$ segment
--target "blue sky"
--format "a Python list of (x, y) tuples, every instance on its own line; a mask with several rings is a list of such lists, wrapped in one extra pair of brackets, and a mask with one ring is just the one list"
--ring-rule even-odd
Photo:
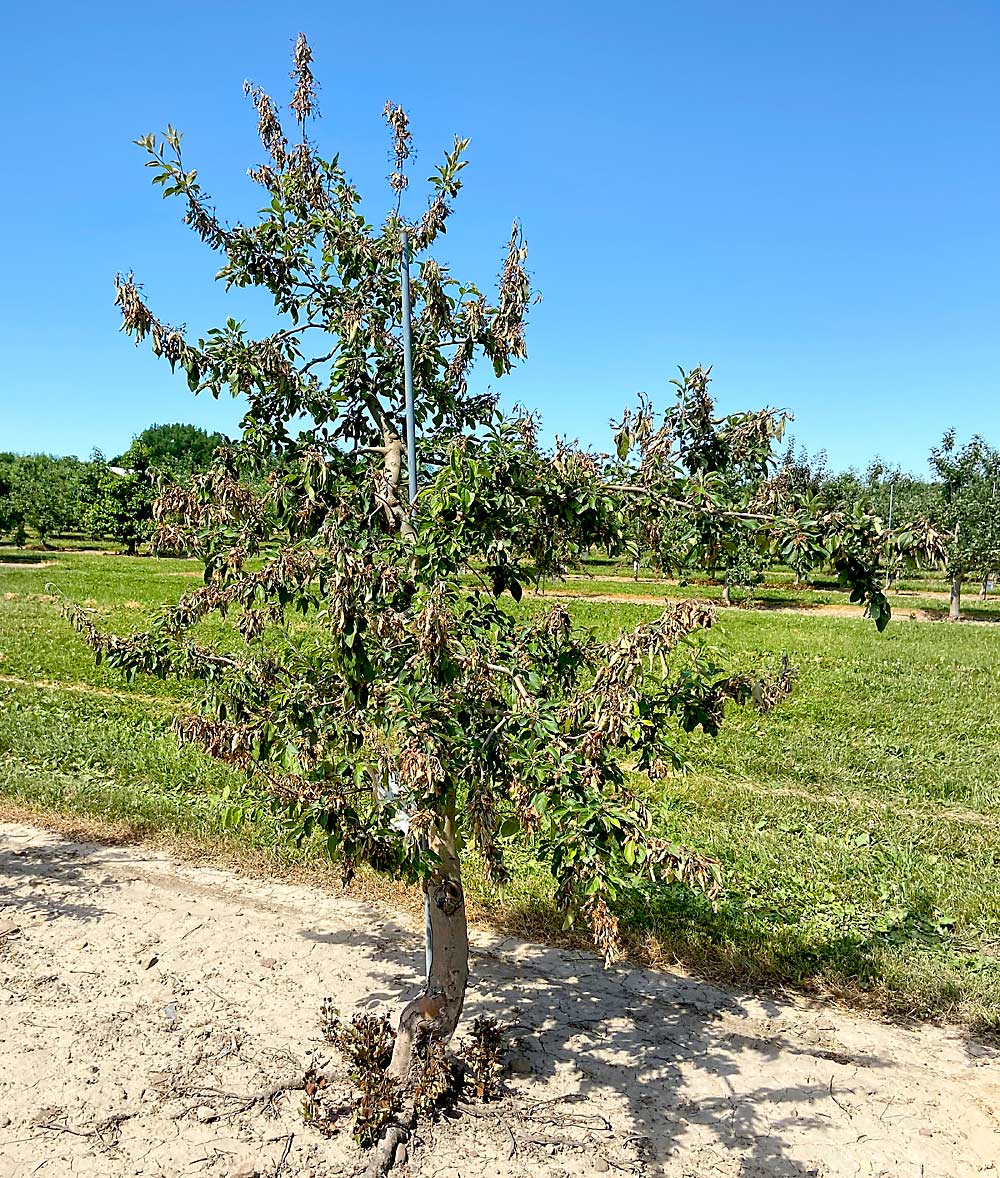
[[(466, 188), (445, 245), (457, 273), (484, 283), (495, 275), (512, 216), (525, 225), (534, 281), (544, 297), (530, 321), (528, 362), (504, 384), (507, 399), (541, 409), (548, 430), (604, 443), (607, 420), (640, 390), (665, 398), (677, 365), (714, 364), (716, 393), (725, 409), (772, 404), (794, 411), (793, 435), (811, 451), (826, 448), (835, 467), (865, 463), (876, 451), (918, 470), (947, 425), (1000, 442), (1000, 247), (997, 59), (1000, 7), (995, 0), (809, 3), (683, 2), (437, 4), (213, 3), (10, 5), (0, 72), (3, 254), (0, 293), (0, 449), (116, 453), (152, 421), (184, 420), (231, 431), (240, 417), (235, 403), (192, 397), (184, 381), (119, 334), (111, 278), (133, 268), (157, 314), (201, 334), (230, 313), (254, 323), (260, 300), (228, 297), (212, 281), (214, 259), (152, 187), (132, 138), (171, 122), (184, 132), (187, 158), (230, 219), (251, 217), (261, 194), (243, 173), (262, 156), (242, 82), (248, 76), (284, 99), (292, 41), (301, 27), (314, 45), (324, 118), (314, 131), (324, 149), (336, 150), (364, 192), (386, 196), (387, 146), (379, 113), (387, 97), (408, 107), (419, 152), (415, 177), (426, 176), (456, 131), (473, 139)], [(414, 183), (409, 211), (423, 203)]]

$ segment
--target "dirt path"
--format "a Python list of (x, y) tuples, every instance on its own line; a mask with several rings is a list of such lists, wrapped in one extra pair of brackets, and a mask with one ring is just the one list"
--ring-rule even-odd
[[(584, 600), (597, 603), (621, 603), (660, 606), (677, 602), (682, 599), (657, 594), (615, 593), (592, 593), (571, 591), (547, 590), (543, 592), (529, 591), (528, 596), (551, 600)], [(860, 618), (864, 616), (862, 607), (853, 605), (823, 604), (796, 606), (780, 606), (767, 603), (756, 602), (744, 612), (774, 612), (815, 615), (820, 614)], [(903, 612), (903, 616), (925, 620), (936, 620), (936, 616), (924, 610)], [(724, 607), (716, 600), (706, 599), (708, 604), (716, 607), (722, 612), (741, 609), (741, 606)], [(691, 598), (700, 600), (697, 593), (692, 593)]]
[[(408, 918), (346, 899), (335, 901), (296, 886), (252, 881), (143, 850), (73, 843), (29, 825), (0, 824), (0, 1176), (94, 1176), (315, 1178), (356, 1173), (359, 1157), (346, 1131), (326, 1141), (297, 1117), (295, 1097), (281, 1102), (274, 1117), (242, 1112), (222, 1092), (248, 1093), (286, 1073), (320, 1045), (315, 1012), (328, 993), (346, 1013), (360, 1004), (395, 1008), (416, 987), (421, 945)], [(885, 1027), (818, 1004), (754, 998), (667, 974), (603, 970), (594, 958), (474, 933), (474, 986), (466, 1014), (488, 1011), (513, 1024), (518, 1041), (506, 1100), (421, 1129), (399, 1174), (429, 1178), (555, 1178), (599, 1173), (737, 1178), (876, 1175), (951, 1178), (996, 1173), (1000, 1154), (1000, 1053), (945, 1029)]]

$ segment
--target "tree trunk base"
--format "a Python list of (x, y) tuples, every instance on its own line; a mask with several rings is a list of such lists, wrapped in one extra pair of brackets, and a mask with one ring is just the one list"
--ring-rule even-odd
[(957, 622), (961, 620), (961, 601), (962, 579), (961, 575), (955, 575), (952, 580), (950, 592), (949, 613), (949, 621)]
[(448, 1045), (460, 1019), (469, 975), (469, 947), (464, 895), (455, 835), (454, 802), (453, 798), (443, 821), (432, 833), (431, 845), (440, 858), (440, 867), (425, 884), (431, 952), (427, 982), (423, 992), (407, 1004), (400, 1017), (388, 1073), (399, 1083), (408, 1095), (403, 1111), (377, 1143), (363, 1178), (383, 1178), (395, 1163), (398, 1147), (408, 1140), (417, 1118), (414, 1090), (427, 1076), (425, 1069), (432, 1067), (435, 1049)]

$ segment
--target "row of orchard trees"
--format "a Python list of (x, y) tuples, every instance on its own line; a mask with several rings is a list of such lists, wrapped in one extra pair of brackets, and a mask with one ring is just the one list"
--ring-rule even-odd
[[(830, 472), (822, 453), (811, 460), (805, 452), (789, 445), (781, 464), (781, 473), (799, 492), (832, 509), (865, 511), (916, 535), (929, 524), (935, 533), (938, 550), (936, 566), (945, 570), (950, 582), (950, 617), (956, 620), (960, 617), (963, 581), (979, 580), (983, 597), (1000, 571), (1000, 451), (993, 448), (978, 434), (961, 446), (952, 428), (930, 453), (931, 478), (918, 478), (883, 460), (874, 460), (865, 471)], [(887, 550), (885, 561), (886, 585), (903, 571), (900, 553)], [(785, 554), (787, 563), (796, 568), (794, 552)]]
[(162, 479), (184, 480), (208, 466), (215, 448), (222, 442), (222, 437), (188, 424), (153, 425), (136, 437), (127, 451), (109, 461), (97, 450), (88, 461), (44, 454), (19, 455), (8, 452), (0, 453), (0, 536), (23, 546), (31, 534), (44, 546), (53, 538), (67, 533), (117, 543), (133, 554), (150, 538), (153, 525), (153, 505)]
[[(709, 372), (698, 369), (673, 381), (678, 393), (662, 424), (671, 434), (679, 466), (744, 515), (783, 496), (814, 505), (816, 512), (859, 512), (881, 518), (904, 539), (936, 534), (939, 562), (950, 578), (951, 617), (959, 618), (963, 580), (980, 578), (984, 596), (992, 577), (1000, 571), (1000, 454), (978, 436), (960, 447), (952, 429), (931, 452), (932, 479), (918, 479), (879, 459), (864, 471), (830, 472), (823, 454), (812, 457), (791, 443), (780, 457), (775, 453), (789, 416), (774, 412), (747, 434), (746, 414), (717, 415), (708, 389)], [(0, 536), (24, 544), (30, 531), (44, 544), (54, 536), (70, 533), (117, 543), (133, 554), (153, 535), (153, 504), (163, 480), (182, 481), (207, 468), (223, 438), (190, 424), (153, 425), (136, 437), (127, 452), (108, 461), (97, 451), (87, 463), (73, 457), (0, 453)], [(648, 547), (658, 568), (675, 573), (708, 570), (723, 580), (723, 604), (731, 604), (733, 589), (754, 590), (768, 566), (781, 563), (805, 583), (814, 567), (810, 536), (792, 535), (777, 544), (763, 544), (750, 527), (738, 534), (704, 522), (681, 527), (675, 520), (671, 536), (656, 528), (651, 545), (637, 530), (633, 538), (637, 557)], [(886, 585), (902, 571), (906, 543), (888, 547), (885, 559)], [(640, 402), (637, 421), (650, 411), (648, 402)], [(615, 438), (622, 449), (627, 417)], [(730, 444), (743, 433), (743, 444)]]

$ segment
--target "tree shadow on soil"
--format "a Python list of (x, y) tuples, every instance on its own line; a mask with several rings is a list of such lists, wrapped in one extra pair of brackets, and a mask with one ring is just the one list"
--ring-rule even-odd
[[(62, 840), (27, 845), (3, 841), (0, 835), (0, 933), (23, 922), (39, 919), (67, 918), (75, 921), (88, 922), (101, 918), (108, 911), (98, 903), (102, 892), (117, 887), (117, 881), (97, 882), (93, 874), (95, 864), (87, 853), (90, 848)], [(114, 864), (102, 859), (101, 867), (112, 868)]]
[[(614, 1169), (654, 1175), (683, 1144), (684, 1158), (714, 1169), (713, 1159), (726, 1161), (725, 1173), (783, 1178), (802, 1178), (819, 1173), (820, 1165), (803, 1164), (790, 1155), (784, 1131), (794, 1124), (796, 1136), (846, 1116), (829, 1075), (831, 1063), (858, 1070), (888, 1067), (874, 1054), (831, 1051), (803, 1009), (792, 1020), (790, 1003), (744, 996), (690, 979), (638, 969), (606, 969), (591, 953), (558, 949), (479, 934), (471, 954), (472, 972), (464, 1019), (487, 1013), (508, 1027), (513, 1046), (515, 1111), (507, 1129), (517, 1149), (516, 1131), (528, 1133), (527, 1145), (556, 1128), (556, 1140), (572, 1151), (605, 1152)], [(302, 931), (301, 936), (318, 944), (362, 946), (370, 951), (385, 985), (364, 1004), (396, 1013), (420, 986), (423, 945), (420, 936), (380, 915), (378, 935)], [(769, 1080), (777, 1057), (807, 1056), (792, 1083)], [(547, 1080), (560, 1096), (541, 1107), (532, 1093), (532, 1081)], [(605, 1114), (610, 1116), (611, 1133), (600, 1130)], [(573, 1109), (586, 1101), (586, 1117)]]
[[(932, 889), (911, 886), (907, 906), (884, 912), (843, 911), (824, 936), (808, 925), (809, 908), (756, 907), (734, 890), (715, 909), (704, 896), (676, 885), (640, 894), (622, 914), (624, 927), (646, 933), (645, 951), (657, 950), (660, 960), (676, 961), (718, 984), (762, 988), (789, 987), (798, 991), (821, 990), (867, 1006), (884, 1019), (910, 1025), (923, 1008), (946, 1014), (961, 999), (956, 987), (966, 968), (982, 969), (982, 953), (968, 946), (938, 910), (939, 898)], [(891, 989), (893, 962), (923, 954), (940, 968), (927, 974), (922, 993)], [(996, 977), (1000, 983), (1000, 958)]]

